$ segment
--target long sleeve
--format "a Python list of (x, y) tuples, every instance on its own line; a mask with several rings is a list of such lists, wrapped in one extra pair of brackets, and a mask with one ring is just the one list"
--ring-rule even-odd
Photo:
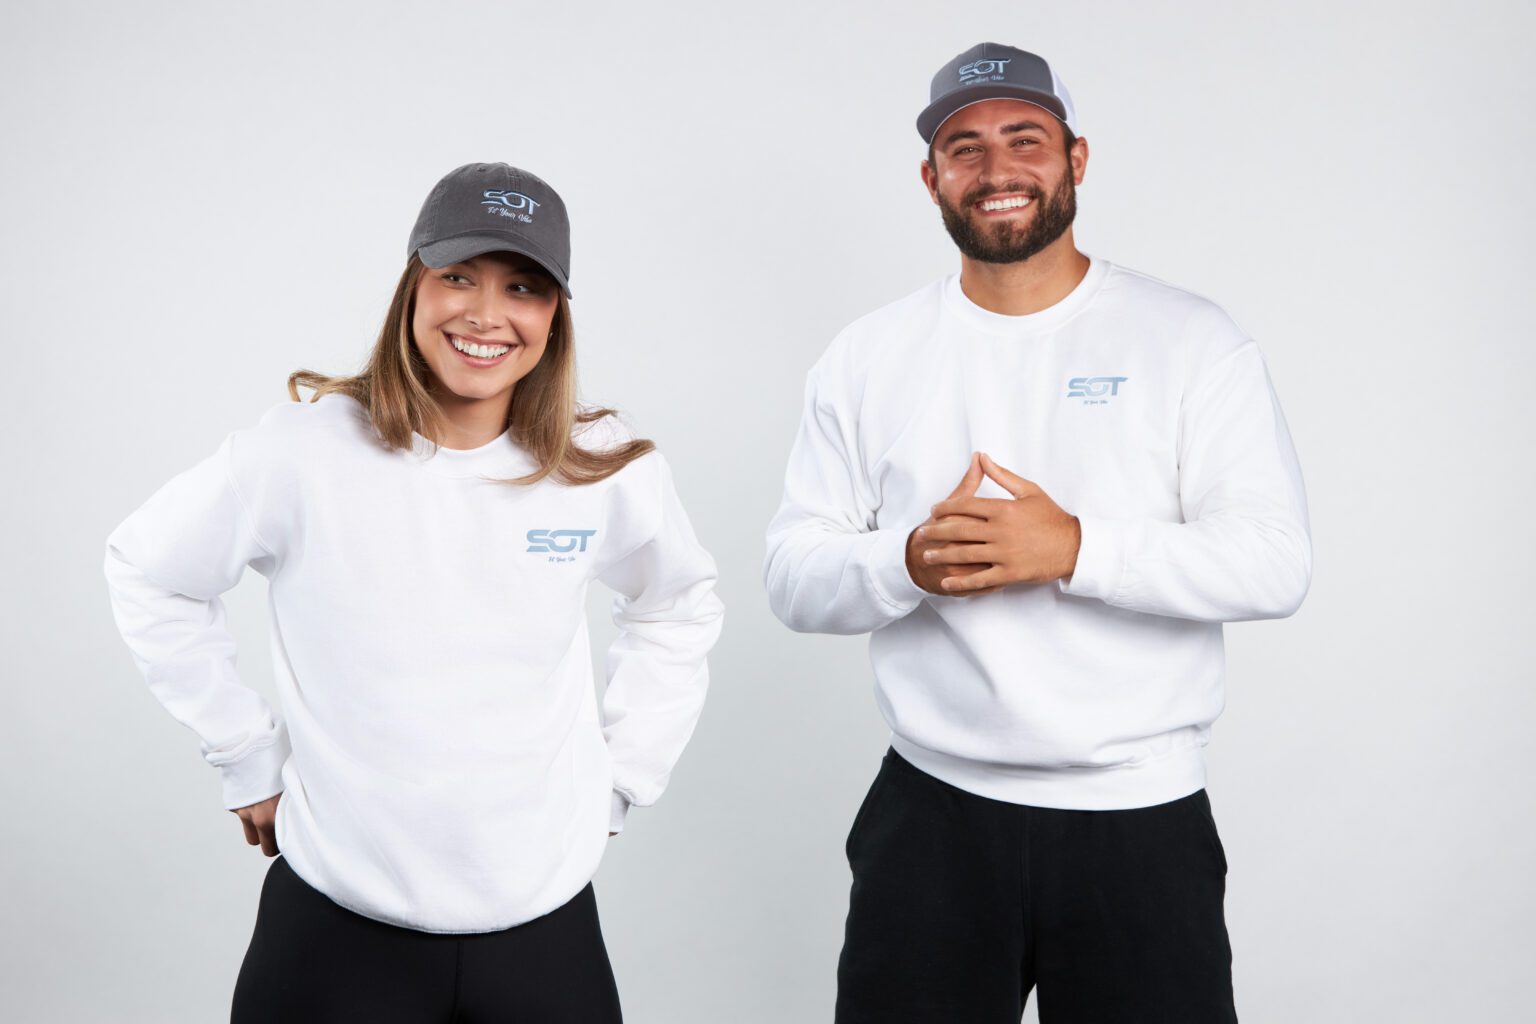
[(906, 542), (912, 526), (876, 528), (875, 510), (866, 494), (851, 426), (824, 377), (824, 363), (808, 374), (803, 415), (787, 466), (783, 499), (768, 528), (764, 580), (772, 611), (791, 630), (848, 635), (872, 632), (909, 614), (927, 595), (909, 576), (906, 566)]
[(1083, 537), (1074, 574), (1057, 582), (1062, 593), (1097, 599), (1129, 610), (1209, 622), (1225, 622), (1284, 617), (1296, 612), (1310, 585), (1312, 555), (1305, 490), (1298, 459), (1262, 354), (1253, 340), (1247, 338), (1205, 368), (1184, 398), (1179, 423), (1179, 492), (1184, 523), (1080, 516)]
[(174, 717), (197, 734), (205, 760), (221, 770), (224, 807), (235, 810), (282, 792), (281, 769), (290, 749), (286, 733), (261, 695), (241, 684), (236, 669), (236, 651), (219, 595), (236, 586), (247, 564), (270, 576), (277, 559), (256, 533), (251, 517), (231, 474), (231, 455), (238, 434), (231, 434), (213, 455), (171, 479), (109, 534), (104, 565), (114, 619), (153, 695)]
[(605, 737), (613, 766), (614, 788), (610, 831), (621, 831), (629, 805), (648, 806), (658, 799), (699, 718), (708, 684), (707, 655), (720, 634), (724, 606), (714, 591), (717, 574), (714, 560), (700, 545), (676, 493), (669, 465), (658, 451), (647, 456), (654, 491), (649, 510), (654, 526), (637, 546), (596, 576), (616, 592), (611, 614), (620, 631), (607, 653), (607, 684), (602, 705)]

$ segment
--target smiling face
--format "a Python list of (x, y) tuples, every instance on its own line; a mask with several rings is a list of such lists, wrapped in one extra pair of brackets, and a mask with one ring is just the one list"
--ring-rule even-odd
[(495, 252), (439, 268), (424, 268), (418, 283), (412, 320), (412, 339), (432, 373), (434, 397), (445, 404), (500, 402), (504, 417), (514, 386), (536, 366), (546, 349), (558, 303), (558, 284), (531, 258), (508, 252)]
[(986, 100), (961, 109), (941, 124), (934, 138), (933, 163), (922, 163), (923, 180), (934, 202), (939, 206), (947, 230), (966, 258), (991, 263), (1012, 263), (1026, 260), (1061, 238), (1069, 229), (1076, 214), (1075, 185), (1080, 183), (1087, 158), (1087, 141), (1078, 138), (1067, 151), (1060, 121), (1038, 106), (1017, 99)]

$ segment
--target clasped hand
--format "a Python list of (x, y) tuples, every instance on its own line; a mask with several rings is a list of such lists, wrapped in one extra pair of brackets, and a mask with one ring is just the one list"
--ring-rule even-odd
[[(1081, 533), (1079, 520), (1062, 509), (1038, 485), (998, 465), (984, 453), (974, 453), (963, 479), (946, 499), (933, 506), (931, 517), (909, 534), (906, 556), (908, 572), (919, 587), (931, 593), (955, 596), (978, 596), (1015, 583), (1044, 583), (1070, 576), (1075, 568)], [(1010, 494), (1009, 499), (979, 498), (974, 495), (984, 477), (990, 478)]]

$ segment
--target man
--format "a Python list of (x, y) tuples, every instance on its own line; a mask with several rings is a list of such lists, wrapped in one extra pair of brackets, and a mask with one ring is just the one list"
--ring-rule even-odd
[(1215, 303), (1076, 249), (1071, 226), (1089, 155), (1066, 87), (1040, 56), (987, 42), (954, 58), (935, 77), (917, 128), (930, 147), (921, 177), (961, 255), (959, 271), (846, 327), (809, 373), (803, 420), (789, 460), (783, 502), (769, 528), (765, 578), (773, 610), (792, 630), (849, 634), (868, 632), (879, 706), (894, 734), (885, 760), (847, 836), (853, 885), (838, 978), (837, 1022), (1017, 1022), (1034, 987), (1042, 1022), (1208, 1022), (1236, 1020), (1223, 905), (1226, 863), (1205, 792), (1203, 749), (1223, 701), (1223, 622), (1290, 616), (1310, 587), (1311, 553), (1304, 481), (1261, 351)]

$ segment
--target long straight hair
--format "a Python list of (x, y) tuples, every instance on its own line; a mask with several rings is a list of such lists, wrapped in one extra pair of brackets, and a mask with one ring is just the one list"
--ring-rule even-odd
[[(603, 406), (578, 410), (573, 326), (567, 296), (556, 286), (557, 306), (545, 351), (533, 369), (516, 383), (507, 423), (511, 441), (530, 453), (538, 466), (532, 473), (498, 482), (520, 485), (535, 484), (549, 475), (566, 484), (580, 485), (602, 480), (656, 447), (651, 440), (634, 438), (611, 448), (596, 450), (580, 447), (572, 437), (577, 428), (617, 413)], [(330, 376), (304, 369), (293, 372), (287, 382), (291, 400), (300, 402), (299, 387), (313, 388), (312, 402), (329, 393), (347, 394), (365, 408), (380, 439), (391, 448), (412, 449), (413, 431), (429, 438), (440, 437), (446, 419), (431, 392), (432, 373), (413, 340), (412, 325), (417, 287), (426, 268), (413, 253), (400, 278), (366, 367), (354, 376)]]

